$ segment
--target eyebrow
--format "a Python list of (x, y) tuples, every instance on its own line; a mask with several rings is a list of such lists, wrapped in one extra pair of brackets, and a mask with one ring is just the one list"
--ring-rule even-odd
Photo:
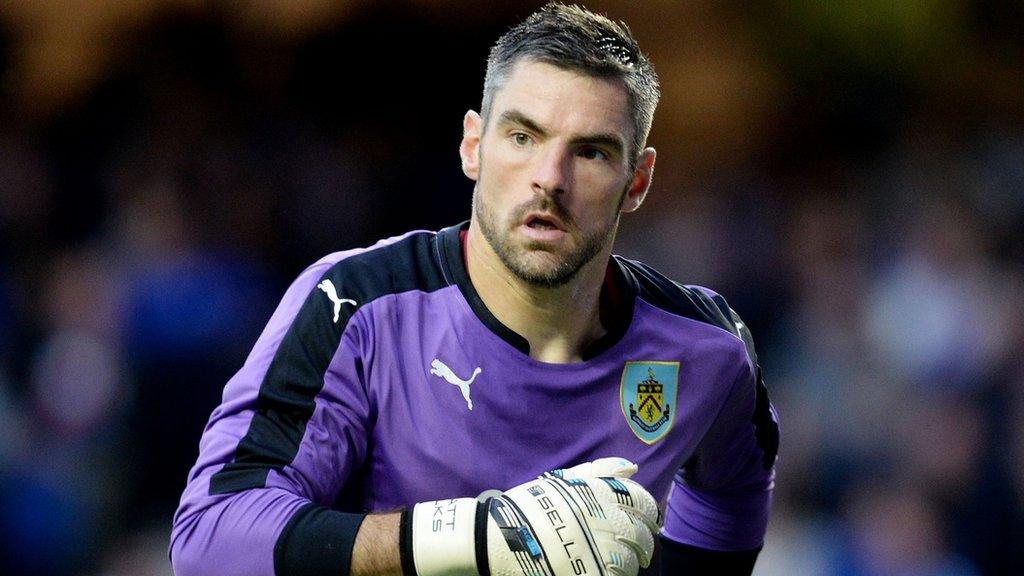
[[(576, 136), (570, 139), (570, 144), (577, 145), (585, 144), (590, 145), (602, 145), (612, 149), (619, 154), (623, 154), (625, 149), (623, 141), (616, 133), (599, 133), (595, 134)], [(498, 120), (498, 124), (512, 124), (519, 125), (543, 137), (547, 136), (548, 132), (536, 122), (518, 110), (509, 110), (502, 113)]]

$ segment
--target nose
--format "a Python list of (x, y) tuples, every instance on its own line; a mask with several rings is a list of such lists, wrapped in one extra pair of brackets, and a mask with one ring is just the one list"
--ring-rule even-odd
[(563, 193), (568, 190), (571, 180), (571, 156), (565, 148), (552, 142), (543, 153), (537, 155), (537, 161), (533, 177), (533, 187), (535, 191), (550, 195)]

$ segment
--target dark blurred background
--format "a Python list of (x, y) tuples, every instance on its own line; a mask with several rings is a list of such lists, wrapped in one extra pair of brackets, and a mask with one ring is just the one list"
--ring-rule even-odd
[[(471, 183), (461, 175), (457, 153), (464, 111), (478, 108), (487, 48), (502, 32), (541, 5), (537, 2), (257, 0), (7, 0), (0, 5), (0, 572), (9, 575), (166, 575), (170, 520), (207, 418), (292, 277), (320, 256), (416, 228), (436, 229), (468, 218)], [(1024, 574), (1024, 4), (1015, 1), (639, 2), (590, 2), (587, 6), (629, 23), (660, 74), (664, 93), (649, 142), (660, 151), (653, 189), (643, 210), (624, 219), (617, 252), (650, 262), (675, 278), (719, 290), (752, 327), (783, 429), (774, 517), (756, 574), (891, 575)]]

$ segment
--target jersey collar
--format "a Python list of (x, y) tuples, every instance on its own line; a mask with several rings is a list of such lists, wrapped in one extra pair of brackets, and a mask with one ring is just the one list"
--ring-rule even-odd
[[(526, 339), (499, 321), (486, 306), (470, 280), (465, 262), (464, 238), (469, 226), (469, 220), (460, 224), (441, 230), (438, 234), (441, 264), (450, 280), (457, 285), (476, 316), (494, 333), (524, 354), (529, 355), (529, 344)], [(635, 280), (623, 267), (616, 255), (610, 259), (600, 298), (601, 320), (607, 330), (606, 334), (586, 347), (582, 355), (584, 361), (594, 358), (621, 340), (631, 324), (637, 291)]]

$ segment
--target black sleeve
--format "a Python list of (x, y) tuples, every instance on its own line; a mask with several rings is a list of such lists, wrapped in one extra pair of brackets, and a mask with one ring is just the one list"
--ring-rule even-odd
[(762, 547), (751, 550), (730, 552), (708, 550), (678, 543), (664, 537), (660, 537), (661, 545), (661, 576), (749, 576), (752, 572), (757, 557)]
[(274, 573), (278, 575), (299, 576), (318, 576), (328, 574), (347, 576), (349, 572), (356, 535), (365, 515), (339, 512), (313, 504), (307, 504), (298, 510), (286, 525), (278, 539), (274, 551)]

